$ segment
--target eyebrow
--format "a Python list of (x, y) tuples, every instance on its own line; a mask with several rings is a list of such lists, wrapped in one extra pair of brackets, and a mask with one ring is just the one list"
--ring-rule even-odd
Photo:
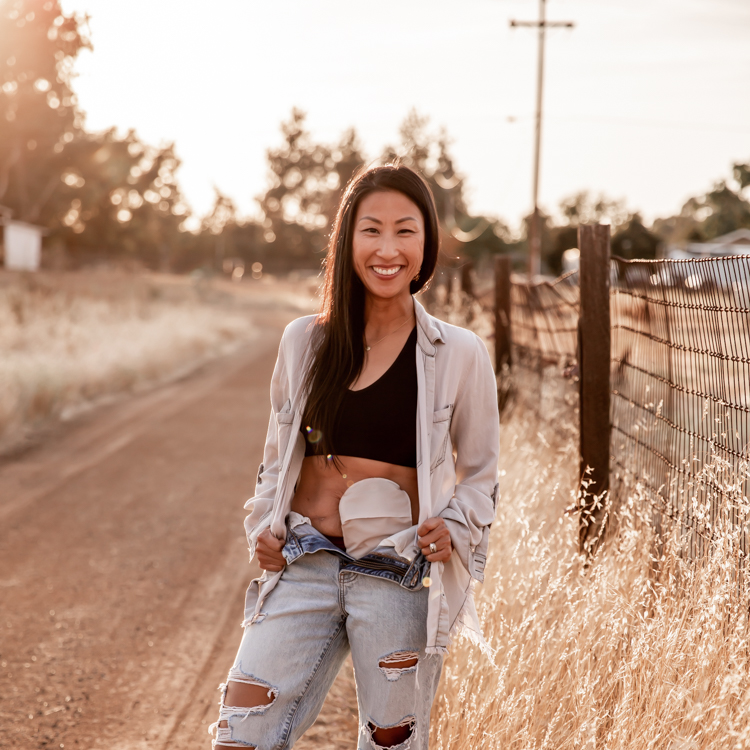
[[(372, 221), (373, 222), (382, 225), (382, 221), (374, 217), (370, 216), (364, 216), (359, 219), (359, 222), (366, 220)], [(407, 216), (397, 220), (395, 223), (398, 224), (409, 221), (417, 221), (417, 219), (411, 216)]]

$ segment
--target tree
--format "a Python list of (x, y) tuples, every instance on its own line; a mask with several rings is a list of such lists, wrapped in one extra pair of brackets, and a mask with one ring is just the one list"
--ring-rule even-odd
[(271, 264), (283, 267), (319, 267), (326, 244), (327, 233), (341, 192), (355, 170), (364, 161), (355, 131), (348, 130), (335, 147), (314, 142), (305, 125), (306, 113), (294, 108), (288, 121), (283, 122), (281, 126), (283, 141), (281, 146), (267, 150), (270, 188), (259, 199), (263, 217), (264, 239), (268, 246), (265, 254)]
[(82, 118), (71, 86), (73, 62), (81, 49), (92, 47), (84, 29), (86, 18), (76, 14), (64, 15), (59, 1), (1, 0), (0, 5), (0, 134), (0, 202), (12, 209), (17, 219), (49, 225), (59, 208), (57, 199), (66, 162), (65, 149), (82, 132)]
[(636, 259), (656, 259), (660, 243), (660, 238), (644, 226), (641, 215), (635, 212), (627, 222), (616, 231), (612, 238), (611, 245), (612, 254), (629, 260)]
[(562, 199), (559, 205), (559, 211), (565, 221), (561, 224), (553, 224), (545, 217), (542, 235), (542, 257), (547, 270), (555, 275), (562, 273), (562, 257), (566, 250), (578, 247), (578, 227), (583, 224), (608, 222), (612, 227), (613, 236), (632, 219), (631, 215), (626, 208), (623, 200), (610, 199), (603, 194), (593, 195), (588, 191), (581, 191)]
[(510, 234), (506, 225), (497, 219), (470, 215), (464, 196), (465, 177), (456, 170), (454, 160), (449, 150), (450, 140), (444, 129), (435, 133), (429, 130), (429, 119), (412, 110), (399, 128), (400, 147), (387, 146), (381, 157), (381, 162), (388, 163), (396, 160), (415, 169), (425, 177), (433, 193), (443, 234), (443, 264), (453, 265), (467, 258), (474, 260), (484, 255), (507, 252)]
[(129, 258), (135, 259), (153, 268), (170, 269), (180, 245), (180, 228), (189, 211), (177, 182), (176, 171), (180, 163), (171, 144), (159, 149), (144, 144), (132, 130), (123, 137), (118, 137), (114, 129), (97, 134), (82, 133), (70, 143), (63, 153), (65, 157), (59, 198), (65, 212), (51, 221), (53, 234), (64, 242), (77, 262), (83, 262), (104, 252), (107, 257), (118, 259)]
[(186, 238), (181, 256), (181, 266), (185, 268), (212, 267), (216, 270), (226, 271), (225, 261), (240, 260), (247, 269), (255, 262), (267, 263), (264, 252), (266, 245), (262, 237), (263, 227), (255, 221), (241, 218), (233, 201), (215, 188), (215, 199), (211, 212), (202, 219), (200, 231)]
[(674, 216), (660, 219), (654, 222), (654, 230), (662, 240), (671, 244), (676, 244), (688, 241), (707, 241), (741, 228), (750, 228), (750, 203), (744, 194), (750, 182), (750, 163), (746, 164), (737, 163), (733, 165), (733, 175), (729, 181), (719, 180), (711, 190), (701, 196), (692, 197), (685, 202), (679, 214)]
[(179, 163), (172, 144), (158, 149), (142, 143), (132, 130), (120, 138), (113, 129), (100, 133), (88, 133), (72, 87), (74, 61), (81, 49), (92, 47), (85, 30), (87, 17), (62, 12), (59, 0), (0, 0), (0, 83), (0, 202), (13, 210), (15, 218), (43, 225), (51, 230), (51, 240), (64, 242), (76, 263), (98, 257), (133, 258), (152, 267), (169, 268), (180, 245), (180, 227), (189, 211), (177, 184), (176, 173)]
[(746, 188), (750, 186), (750, 163), (745, 164), (739, 163), (735, 163), (733, 166), (733, 175), (739, 187), (739, 192), (742, 193)]
[(208, 240), (208, 244), (213, 246), (213, 263), (217, 269), (221, 270), (224, 259), (234, 257), (235, 253), (234, 240), (238, 224), (237, 209), (233, 200), (220, 192), (216, 187), (214, 204), (211, 212), (203, 218), (201, 225), (201, 235)]
[[(366, 162), (355, 129), (345, 131), (337, 144), (329, 145), (315, 142), (306, 127), (304, 112), (294, 108), (289, 119), (281, 124), (283, 144), (267, 151), (269, 170), (269, 188), (259, 199), (263, 217), (264, 256), (271, 268), (318, 267), (327, 244), (327, 239), (342, 192), (354, 173)], [(380, 163), (400, 162), (417, 170), (425, 177), (433, 192), (443, 233), (444, 263), (454, 264), (460, 260), (508, 250), (509, 232), (506, 225), (496, 219), (470, 216), (463, 196), (464, 178), (456, 171), (445, 132), (434, 133), (428, 128), (429, 120), (412, 111), (402, 123), (399, 133), (401, 142), (398, 148), (388, 147), (381, 156)]]
[(560, 212), (567, 221), (568, 225), (577, 227), (582, 224), (599, 223), (604, 222), (609, 223), (614, 227), (623, 226), (629, 219), (629, 213), (625, 206), (624, 201), (611, 199), (602, 194), (595, 196), (587, 191), (581, 191), (563, 199), (560, 203)]

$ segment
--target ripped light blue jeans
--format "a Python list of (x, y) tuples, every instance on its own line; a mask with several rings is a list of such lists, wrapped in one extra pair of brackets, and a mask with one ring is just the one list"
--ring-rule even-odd
[[(379, 749), (373, 735), (377, 728), (408, 727), (408, 737), (393, 750), (428, 750), (429, 718), (442, 667), (443, 655), (425, 655), (428, 590), (423, 584), (430, 566), (420, 554), (413, 562), (399, 557), (391, 547), (380, 547), (357, 561), (342, 551), (307, 523), (289, 530), (283, 553), (288, 563), (279, 582), (263, 604), (263, 613), (245, 626), (243, 639), (227, 680), (267, 687), (270, 704), (248, 708), (225, 705), (226, 683), (221, 686), (220, 720), (228, 726), (213, 725), (217, 732), (216, 745), (279, 750), (290, 749), (315, 720), (346, 656), (351, 652), (355, 675), (359, 713), (358, 750)], [(252, 614), (254, 603), (246, 602), (247, 614)]]

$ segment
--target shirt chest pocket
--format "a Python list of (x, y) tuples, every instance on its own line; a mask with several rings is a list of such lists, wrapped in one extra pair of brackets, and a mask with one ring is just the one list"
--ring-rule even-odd
[(278, 436), (278, 448), (279, 462), (283, 461), (292, 432), (295, 414), (291, 409), (291, 402), (288, 400), (281, 411), (276, 413), (276, 417)]
[(430, 445), (430, 472), (433, 472), (445, 459), (447, 453), (449, 438), (449, 430), (453, 409), (453, 404), (434, 412), (432, 425)]

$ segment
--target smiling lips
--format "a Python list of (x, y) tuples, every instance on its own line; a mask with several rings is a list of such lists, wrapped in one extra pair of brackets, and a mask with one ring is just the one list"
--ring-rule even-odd
[(384, 277), (388, 277), (393, 276), (399, 272), (403, 266), (384, 267), (382, 266), (371, 266), (371, 269), (379, 276)]

